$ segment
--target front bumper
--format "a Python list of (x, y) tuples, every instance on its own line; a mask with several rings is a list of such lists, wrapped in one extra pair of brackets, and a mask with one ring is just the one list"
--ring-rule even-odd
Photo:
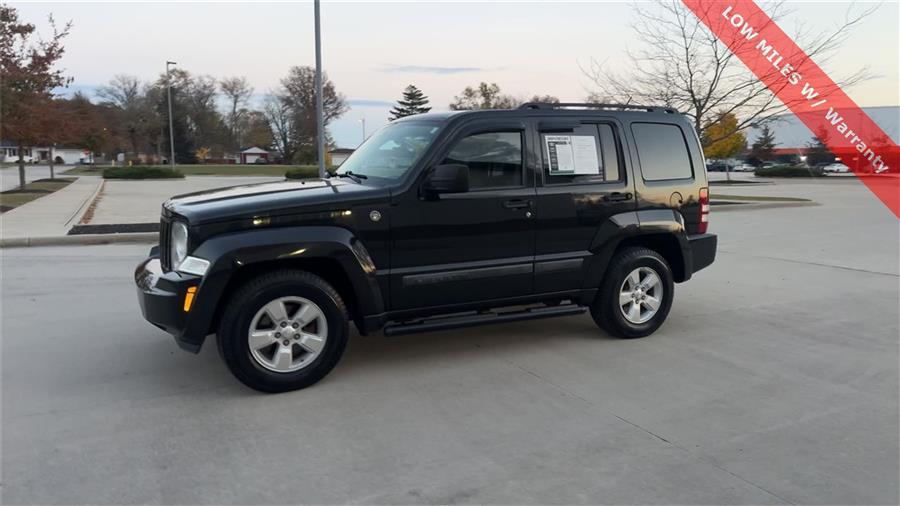
[[(139, 264), (135, 271), (135, 279), (139, 304), (143, 315), (146, 320), (174, 336), (176, 341), (181, 348), (194, 353), (198, 353), (206, 334), (206, 329), (195, 330), (198, 326), (197, 318), (191, 318), (191, 312), (184, 311), (184, 301), (188, 288), (200, 286), (202, 277), (175, 272), (163, 272), (159, 257), (152, 256)], [(194, 298), (199, 297), (199, 291)]]
[(714, 234), (696, 234), (688, 237), (688, 241), (691, 253), (691, 258), (692, 272), (696, 272), (712, 264), (715, 259), (717, 244), (717, 236)]

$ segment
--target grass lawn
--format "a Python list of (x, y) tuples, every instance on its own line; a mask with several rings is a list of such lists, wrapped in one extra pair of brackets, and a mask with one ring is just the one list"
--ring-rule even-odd
[[(180, 164), (175, 167), (185, 175), (246, 176), (284, 176), (286, 171), (293, 169), (305, 169), (313, 172), (317, 170), (315, 166), (293, 165), (230, 165)], [(79, 166), (64, 172), (68, 175), (101, 175), (108, 166)]]
[(66, 186), (75, 180), (71, 178), (58, 178), (56, 179), (42, 179), (31, 182), (22, 187), (17, 188), (0, 193), (0, 212), (6, 212), (31, 201), (54, 192)]

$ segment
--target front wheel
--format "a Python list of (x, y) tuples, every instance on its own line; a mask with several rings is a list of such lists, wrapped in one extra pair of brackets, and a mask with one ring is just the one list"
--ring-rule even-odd
[(289, 270), (281, 270), (265, 274), (250, 281), (234, 293), (223, 313), (218, 332), (219, 350), (231, 372), (247, 386), (263, 392), (281, 392), (305, 388), (320, 380), (335, 366), (343, 353), (348, 337), (348, 320), (346, 308), (339, 294), (324, 280), (308, 272)]
[(646, 248), (636, 247), (622, 250), (612, 260), (603, 283), (595, 301), (591, 308), (591, 314), (594, 320), (602, 329), (615, 336), (623, 338), (639, 338), (651, 334), (659, 328), (667, 317), (674, 297), (674, 283), (671, 270), (665, 259), (655, 251)]

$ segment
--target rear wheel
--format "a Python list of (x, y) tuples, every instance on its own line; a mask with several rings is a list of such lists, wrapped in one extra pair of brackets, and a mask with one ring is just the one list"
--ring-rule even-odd
[(671, 270), (665, 259), (655, 251), (645, 248), (637, 247), (623, 249), (612, 260), (606, 276), (596, 299), (591, 308), (591, 314), (594, 320), (602, 329), (615, 336), (623, 338), (634, 338), (643, 337), (653, 333), (665, 320), (669, 312), (674, 296), (674, 283)]
[(323, 279), (305, 271), (281, 270), (265, 274), (252, 280), (235, 292), (224, 310), (218, 333), (219, 350), (231, 372), (242, 382), (254, 389), (266, 392), (280, 392), (304, 388), (320, 380), (336, 365), (345, 348), (348, 336), (348, 320), (345, 306), (339, 294)]

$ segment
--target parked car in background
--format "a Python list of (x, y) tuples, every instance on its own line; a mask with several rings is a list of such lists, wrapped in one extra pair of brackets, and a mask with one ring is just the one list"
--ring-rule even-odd
[(722, 162), (712, 162), (707, 164), (707, 172), (726, 172), (728, 168), (726, 164)]
[(752, 172), (756, 169), (755, 168), (754, 166), (746, 163), (742, 163), (732, 168), (732, 171), (737, 172)]
[(850, 172), (849, 167), (842, 163), (837, 162), (833, 163), (827, 165), (823, 167), (823, 171), (827, 173), (846, 173)]

